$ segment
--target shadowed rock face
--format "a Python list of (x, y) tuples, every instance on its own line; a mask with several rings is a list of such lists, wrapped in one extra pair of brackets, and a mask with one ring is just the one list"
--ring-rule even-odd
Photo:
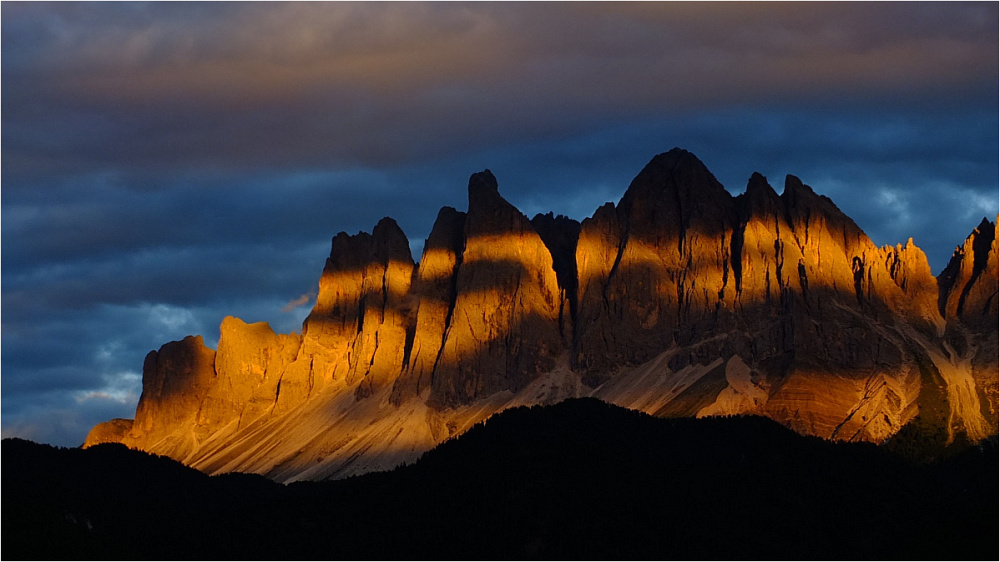
[(465, 231), (466, 213), (460, 212), (451, 207), (443, 207), (440, 211), (429, 236), (425, 241), (423, 255), (410, 293), (416, 302), (416, 320), (407, 356), (406, 370), (395, 383), (392, 398), (393, 403), (397, 405), (420, 394), (431, 385), (432, 377), (439, 360), (447, 329), (451, 321), (457, 296), (457, 274), (466, 244)]
[(87, 443), (117, 441), (178, 459), (209, 472), (251, 471), (285, 481), (343, 476), (410, 462), (432, 446), (509, 406), (552, 402), (583, 394), (660, 416), (765, 415), (803, 433), (831, 439), (882, 442), (906, 427), (917, 427), (940, 447), (959, 439), (975, 441), (997, 432), (997, 226), (984, 219), (936, 280), (922, 251), (912, 244), (878, 247), (831, 201), (790, 175), (780, 196), (760, 173), (751, 175), (745, 193), (733, 198), (693, 154), (678, 148), (652, 158), (616, 204), (606, 203), (581, 223), (549, 213), (530, 220), (500, 195), (496, 178), (487, 170), (470, 177), (468, 213), (442, 207), (417, 266), (412, 261), (407, 238), (391, 218), (382, 219), (370, 233), (337, 234), (321, 276), (317, 300), (299, 335), (275, 335), (265, 323), (248, 324), (231, 317), (223, 321), (218, 352), (205, 348), (199, 336), (167, 344), (146, 359), (143, 394), (134, 421), (116, 420), (95, 427)]
[(129, 436), (150, 445), (156, 444), (162, 439), (168, 438), (180, 427), (189, 426), (192, 417), (199, 409), (215, 378), (215, 362), (216, 352), (204, 345), (201, 335), (187, 337), (180, 341), (166, 343), (157, 351), (152, 351), (146, 356), (143, 367), (143, 388)]

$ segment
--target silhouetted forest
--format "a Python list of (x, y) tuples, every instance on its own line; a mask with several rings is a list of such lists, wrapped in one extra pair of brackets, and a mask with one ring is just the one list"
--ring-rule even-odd
[(585, 398), (550, 406), (508, 410), (426, 454), (414, 465), (340, 481), (280, 485), (258, 476), (235, 474), (211, 477), (167, 459), (108, 444), (88, 449), (62, 449), (11, 438), (2, 441), (2, 557), (6, 559), (872, 559), (998, 559), (998, 454), (995, 440), (930, 463), (915, 463), (884, 448), (866, 444), (841, 444), (800, 436), (764, 418), (659, 419)]

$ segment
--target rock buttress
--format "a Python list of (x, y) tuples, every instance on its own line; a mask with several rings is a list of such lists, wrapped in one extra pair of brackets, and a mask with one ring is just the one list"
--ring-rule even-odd
[(457, 274), (455, 305), (433, 377), (431, 403), (440, 406), (463, 404), (505, 390), (516, 391), (538, 376), (554, 367), (556, 358), (563, 352), (559, 330), (560, 290), (549, 251), (526, 217), (498, 194), (496, 178), (487, 170), (471, 176), (469, 184), (469, 208), (464, 227), (465, 244)]
[(425, 242), (415, 281), (410, 289), (417, 307), (415, 326), (408, 354), (406, 370), (394, 385), (392, 400), (397, 405), (430, 387), (434, 370), (439, 358), (446, 331), (451, 319), (457, 296), (457, 273), (465, 246), (465, 226), (466, 214), (451, 207), (443, 207), (439, 212), (430, 234)]
[(412, 320), (413, 304), (408, 297), (414, 266), (407, 238), (393, 219), (383, 218), (370, 234), (362, 232), (352, 236), (342, 232), (335, 236), (320, 281), (316, 305), (303, 323), (302, 344), (296, 359), (286, 371), (279, 400), (294, 404), (303, 400), (316, 389), (332, 385), (358, 384), (357, 397), (362, 398), (393, 382), (402, 370), (407, 331)]
[(598, 210), (593, 217), (583, 222), (576, 256), (579, 282), (578, 330), (575, 365), (585, 376), (585, 382), (594, 386), (610, 375), (615, 365), (643, 363), (674, 344), (686, 345), (715, 326), (719, 318), (718, 307), (730, 307), (735, 293), (726, 294), (730, 280), (729, 259), (732, 231), (732, 198), (705, 167), (689, 152), (676, 149), (655, 157), (633, 181), (612, 214), (608, 205)]
[[(126, 442), (132, 442), (147, 450), (155, 444), (180, 430), (187, 431), (194, 423), (194, 418), (205, 396), (215, 379), (215, 351), (205, 346), (201, 336), (188, 336), (182, 340), (166, 343), (157, 351), (152, 351), (146, 356), (143, 367), (143, 389), (136, 411), (136, 415)], [(173, 452), (174, 444), (163, 443), (158, 446), (160, 450)]]

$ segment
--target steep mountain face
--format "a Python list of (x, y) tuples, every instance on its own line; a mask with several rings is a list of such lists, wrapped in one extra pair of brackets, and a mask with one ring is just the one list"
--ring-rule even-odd
[[(957, 247), (949, 263), (938, 277), (940, 311), (948, 320), (946, 337), (940, 353), (930, 355), (939, 362), (942, 376), (949, 378), (949, 400), (964, 399), (971, 406), (974, 401), (966, 397), (973, 395), (978, 396), (983, 417), (983, 426), (979, 428), (979, 434), (996, 434), (998, 430), (998, 372), (1000, 365), (997, 331), (998, 305), (998, 222), (992, 224), (985, 218), (961, 246)], [(951, 418), (948, 426), (950, 435), (961, 429)]]
[(431, 385), (431, 403), (440, 407), (466, 404), (501, 391), (518, 391), (541, 374), (553, 370), (555, 360), (562, 352), (558, 327), (560, 293), (551, 255), (528, 219), (499, 195), (496, 178), (488, 170), (471, 176), (469, 187), (469, 210), (465, 222), (462, 261), (456, 277), (456, 293), (451, 319), (438, 359)]
[(275, 335), (267, 325), (225, 319), (216, 353), (204, 347), (200, 337), (170, 343), (147, 357), (136, 421), (116, 420), (95, 427), (86, 444), (114, 441), (169, 456), (209, 472), (254, 471), (282, 481), (345, 476), (412, 461), (426, 450), (503, 409), (587, 395), (659, 416), (765, 415), (801, 433), (837, 440), (881, 442), (918, 431), (941, 447), (958, 440), (976, 441), (997, 432), (997, 226), (984, 219), (936, 280), (922, 251), (912, 244), (878, 247), (831, 201), (789, 175), (780, 196), (759, 173), (751, 177), (745, 193), (733, 198), (694, 155), (678, 148), (654, 158), (633, 181), (618, 204), (607, 203), (581, 223), (549, 214), (529, 219), (499, 195), (497, 180), (488, 170), (471, 176), (467, 214), (445, 206), (437, 217), (418, 266), (413, 263), (406, 237), (392, 219), (382, 219), (370, 234), (337, 234), (321, 278), (317, 300), (299, 335)]

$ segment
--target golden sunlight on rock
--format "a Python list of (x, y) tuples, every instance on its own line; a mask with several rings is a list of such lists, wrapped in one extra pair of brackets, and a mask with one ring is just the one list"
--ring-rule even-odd
[(83, 448), (105, 443), (119, 443), (123, 441), (131, 431), (133, 423), (132, 419), (115, 418), (106, 422), (101, 423), (93, 427), (84, 441)]
[(562, 351), (558, 322), (560, 293), (551, 255), (528, 219), (499, 195), (496, 180), (488, 170), (472, 176), (469, 185), (469, 208), (464, 231), (465, 244), (456, 281), (456, 293), (451, 323), (442, 347), (432, 386), (431, 403), (446, 405), (465, 404), (478, 397), (505, 390), (519, 390), (539, 375), (554, 368), (554, 360)]
[(278, 335), (265, 323), (248, 324), (228, 316), (221, 324), (218, 352), (205, 347), (200, 336), (169, 343), (147, 356), (136, 420), (111, 420), (92, 429), (86, 445), (115, 441), (180, 460), (209, 473), (249, 470), (282, 481), (343, 477), (412, 462), (425, 451), (505, 408), (589, 396), (659, 416), (765, 415), (801, 433), (835, 440), (884, 442), (913, 428), (940, 449), (961, 439), (976, 442), (998, 431), (997, 225), (984, 219), (957, 251), (941, 277), (933, 278), (925, 254), (912, 243), (878, 247), (831, 201), (790, 175), (780, 197), (761, 174), (751, 176), (744, 195), (731, 196), (695, 156), (678, 148), (650, 160), (617, 204), (604, 204), (582, 223), (549, 213), (530, 220), (500, 195), (496, 178), (487, 170), (470, 177), (468, 213), (442, 207), (427, 239), (419, 266), (413, 264), (408, 239), (392, 219), (382, 219), (370, 233), (334, 236), (313, 306), (301, 334)]

